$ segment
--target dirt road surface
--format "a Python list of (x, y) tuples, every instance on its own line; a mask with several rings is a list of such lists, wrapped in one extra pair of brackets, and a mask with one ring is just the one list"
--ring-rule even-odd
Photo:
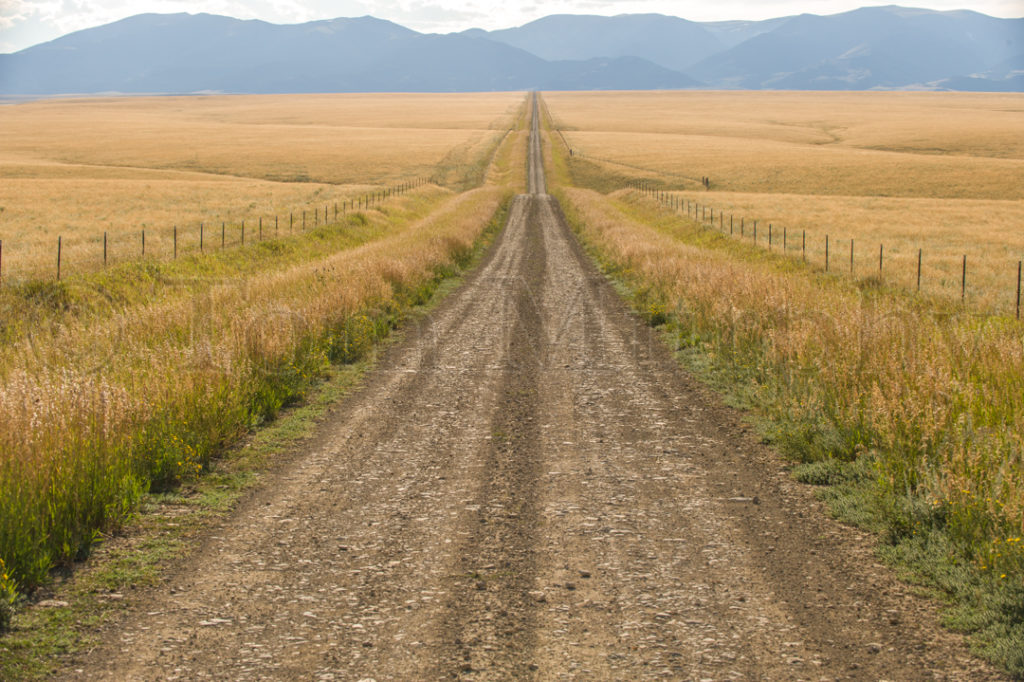
[(126, 680), (203, 679), (229, 680), (776, 679), (1000, 679), (969, 655), (960, 639), (938, 628), (934, 610), (873, 561), (869, 538), (827, 519), (807, 489), (788, 480), (779, 462), (730, 411), (681, 372), (664, 346), (627, 308), (585, 257), (545, 187), (536, 130), (530, 157), (530, 193), (516, 197), (507, 226), (476, 273), (387, 355), (360, 391), (344, 402), (312, 441), (204, 541), (161, 589), (141, 597), (104, 645), (74, 663), (67, 678)]

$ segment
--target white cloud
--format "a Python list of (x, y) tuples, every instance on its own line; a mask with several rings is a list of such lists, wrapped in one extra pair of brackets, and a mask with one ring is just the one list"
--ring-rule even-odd
[(26, 1), (20, 0), (0, 0), (0, 30), (6, 30), (27, 19), (28, 13), (31, 9)]

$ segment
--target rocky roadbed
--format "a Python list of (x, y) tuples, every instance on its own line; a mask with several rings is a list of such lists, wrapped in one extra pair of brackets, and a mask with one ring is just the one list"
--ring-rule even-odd
[(73, 662), (64, 677), (123, 680), (205, 679), (472, 680), (517, 679), (1002, 679), (968, 653), (961, 638), (938, 627), (935, 606), (917, 597), (874, 560), (871, 537), (828, 519), (808, 488), (795, 483), (736, 413), (684, 374), (656, 335), (633, 315), (581, 251), (553, 198), (546, 194), (536, 131), (531, 146), (530, 193), (515, 199), (507, 226), (474, 276), (387, 353), (362, 387), (319, 427), (317, 436), (280, 468), (169, 575), (165, 586), (137, 596), (97, 649)]

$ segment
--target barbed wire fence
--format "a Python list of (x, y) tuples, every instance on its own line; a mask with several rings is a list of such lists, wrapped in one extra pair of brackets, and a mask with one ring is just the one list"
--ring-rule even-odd
[[(241, 247), (291, 234), (332, 224), (331, 210), (335, 223), (349, 214), (378, 206), (390, 198), (402, 195), (427, 184), (437, 182), (437, 178), (422, 176), (367, 192), (341, 201), (328, 202), (305, 209), (290, 212), (286, 215), (264, 215), (240, 220), (202, 221), (191, 226), (175, 225), (164, 228), (141, 228), (136, 231), (120, 231), (114, 235), (107, 231), (102, 232), (102, 242), (97, 241), (91, 269), (108, 267), (119, 253), (118, 261), (151, 258), (175, 261), (181, 253), (203, 254), (209, 252)], [(54, 245), (52, 277), (57, 281), (68, 275), (65, 236), (58, 234)], [(11, 253), (9, 248), (5, 262), (4, 241), (0, 238), (0, 288), (11, 281)], [(154, 235), (159, 235), (164, 246), (163, 253), (154, 253)], [(147, 230), (150, 238), (150, 247), (147, 254)], [(170, 245), (163, 239), (170, 236)], [(128, 259), (122, 257), (125, 252), (129, 253)]]
[[(683, 191), (661, 189), (655, 181), (643, 177), (627, 182), (628, 188), (652, 198), (674, 211), (682, 213), (702, 226), (741, 240), (750, 238), (752, 244), (791, 257), (798, 254), (801, 261), (808, 262), (808, 233), (805, 228), (799, 231), (799, 246), (795, 246), (787, 226), (778, 226), (769, 221), (766, 235), (764, 228), (758, 236), (758, 219), (748, 221), (743, 215), (738, 218), (732, 213), (685, 196)], [(837, 272), (846, 265), (846, 254), (837, 255), (837, 245), (842, 242), (844, 251), (848, 242), (848, 273), (856, 277), (858, 264), (855, 238), (836, 240), (827, 230), (824, 235), (824, 255), (820, 265), (825, 272)], [(556, 131), (571, 159), (583, 159), (616, 165), (658, 176), (668, 176), (699, 184), (706, 189), (710, 188), (710, 179), (705, 176), (698, 178), (678, 173), (667, 172), (605, 158), (592, 156), (571, 145), (560, 129), (556, 127)], [(1012, 314), (1017, 320), (1021, 320), (1022, 290), (1022, 276), (1024, 272), (1024, 258), (1007, 264), (1005, 279), (1010, 296)], [(968, 254), (958, 254), (959, 276), (958, 280), (960, 304), (967, 307), (969, 298), (969, 269)], [(877, 252), (877, 276), (880, 282), (886, 282), (886, 254), (890, 253), (882, 242), (878, 244), (877, 251), (871, 250), (871, 266), (874, 271), (874, 257)], [(918, 246), (916, 256), (916, 270), (912, 273), (915, 293), (921, 293), (925, 252), (923, 246)], [(728, 214), (728, 228), (725, 223)]]

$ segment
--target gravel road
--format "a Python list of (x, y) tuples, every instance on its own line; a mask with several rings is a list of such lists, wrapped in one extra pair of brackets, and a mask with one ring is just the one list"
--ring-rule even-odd
[(662, 342), (633, 315), (582, 252), (545, 185), (537, 130), (530, 145), (530, 193), (515, 198), (507, 226), (474, 276), (390, 350), (359, 391), (339, 405), (314, 438), (208, 537), (161, 589), (142, 596), (104, 643), (65, 674), (72, 679), (498, 680), (503, 679), (1000, 679), (968, 654), (960, 638), (938, 628), (935, 609), (875, 563), (867, 536), (828, 520), (809, 490), (788, 479), (780, 463), (733, 412), (681, 372)]

